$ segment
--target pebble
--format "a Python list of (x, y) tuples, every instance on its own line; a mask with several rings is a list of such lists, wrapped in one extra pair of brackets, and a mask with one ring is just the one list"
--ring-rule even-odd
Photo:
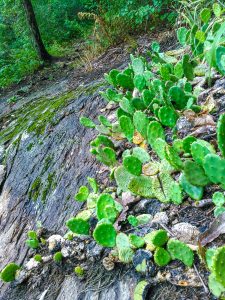
[(40, 263), (38, 262), (33, 258), (31, 258), (25, 265), (25, 267), (28, 271), (33, 269), (37, 267)]
[(55, 252), (53, 251), (59, 251), (61, 248), (62, 243), (64, 242), (64, 238), (60, 235), (53, 235), (49, 237), (47, 241), (48, 243), (48, 247), (49, 251)]
[(168, 225), (169, 221), (169, 219), (166, 212), (159, 212), (155, 214), (153, 218), (152, 223), (156, 223), (157, 224), (161, 223), (165, 225)]
[(171, 229), (174, 234), (176, 237), (178, 239), (183, 242), (192, 244), (196, 245), (197, 244), (197, 240), (200, 233), (197, 227), (192, 225), (188, 223), (182, 222), (183, 223), (178, 223), (173, 226), (172, 227)]

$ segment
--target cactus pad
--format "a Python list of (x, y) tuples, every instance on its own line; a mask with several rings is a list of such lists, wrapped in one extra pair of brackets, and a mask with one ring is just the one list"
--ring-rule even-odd
[(165, 266), (170, 262), (171, 258), (169, 252), (164, 249), (160, 247), (158, 248), (156, 248), (154, 255), (154, 261), (157, 265), (161, 267), (164, 266)]
[(108, 166), (114, 166), (116, 162), (116, 154), (114, 150), (112, 148), (108, 147), (100, 148), (99, 146), (98, 151), (96, 157), (99, 161)]
[(131, 118), (130, 118), (126, 116), (121, 116), (119, 119), (119, 123), (122, 131), (127, 139), (130, 141), (132, 141), (134, 134), (134, 126), (132, 122)]
[(168, 240), (168, 236), (166, 231), (162, 229), (157, 230), (153, 231), (152, 232), (146, 235), (145, 235), (144, 239), (147, 244), (151, 244), (155, 246), (156, 247), (160, 247), (164, 245)]
[(141, 248), (144, 246), (145, 242), (143, 238), (134, 234), (130, 234), (129, 237), (129, 239), (131, 247), (136, 249)]
[(177, 170), (182, 170), (183, 168), (183, 163), (177, 152), (172, 146), (166, 145), (165, 150), (165, 157), (166, 159), (171, 165), (173, 167)]
[(133, 156), (137, 158), (143, 163), (145, 163), (149, 161), (150, 160), (150, 156), (147, 151), (143, 149), (140, 147), (137, 147), (133, 148)]
[(163, 140), (165, 140), (165, 134), (163, 129), (160, 123), (156, 121), (151, 121), (148, 127), (148, 141), (152, 148), (155, 149), (156, 146), (157, 148), (156, 141), (159, 137), (160, 138)]
[(66, 222), (66, 226), (74, 233), (86, 235), (90, 234), (89, 233), (90, 226), (88, 221), (80, 218), (71, 218)]
[(116, 231), (112, 224), (107, 220), (101, 220), (97, 225), (93, 233), (93, 236), (97, 243), (105, 247), (114, 247), (116, 243)]
[(170, 239), (168, 242), (167, 247), (168, 251), (173, 259), (177, 259), (183, 262), (186, 266), (190, 267), (193, 265), (194, 257), (193, 251), (184, 243), (174, 239)]
[(141, 58), (134, 58), (132, 61), (132, 67), (135, 75), (143, 75), (144, 71), (144, 64)]
[[(108, 219), (108, 214), (112, 207), (113, 209), (115, 206), (115, 202), (111, 195), (107, 194), (101, 194), (98, 199), (97, 202), (97, 206), (96, 213), (99, 221), (100, 220), (104, 218)], [(107, 207), (108, 209), (108, 213), (107, 212)]]
[(140, 196), (148, 198), (153, 198), (154, 196), (154, 194), (152, 190), (152, 181), (149, 177), (141, 175), (142, 176), (132, 178), (128, 186), (128, 189), (133, 193)]
[(217, 123), (217, 136), (218, 146), (224, 158), (225, 156), (225, 114), (221, 114)]
[(213, 195), (212, 200), (215, 205), (219, 207), (223, 206), (225, 203), (225, 198), (223, 193), (219, 192), (215, 192)]
[(177, 86), (172, 86), (169, 91), (169, 95), (171, 100), (175, 105), (177, 109), (181, 110), (185, 108), (187, 103), (187, 100), (184, 92), (181, 88)]
[(125, 74), (119, 73), (116, 77), (116, 81), (119, 86), (125, 89), (132, 90), (134, 87), (133, 81), (131, 77)]
[(176, 124), (176, 120), (177, 122), (178, 117), (177, 113), (172, 108), (168, 106), (164, 106), (159, 109), (159, 111), (158, 115), (161, 123), (165, 126), (166, 126), (173, 128)]
[(180, 177), (180, 182), (181, 186), (186, 193), (194, 200), (198, 201), (202, 199), (203, 193), (203, 187), (199, 186), (195, 186), (190, 183), (186, 178), (184, 174), (183, 173)]
[(192, 156), (196, 163), (197, 163), (202, 166), (204, 161), (204, 159), (206, 155), (211, 153), (215, 153), (215, 151), (212, 145), (207, 142), (203, 140), (197, 140), (191, 144), (191, 152)]
[(129, 172), (133, 175), (138, 176), (141, 174), (142, 170), (142, 164), (140, 160), (136, 157), (131, 155), (127, 156), (126, 156), (123, 161), (123, 165), (126, 169)]
[(224, 288), (225, 286), (225, 246), (218, 248), (215, 253), (213, 257), (213, 262), (212, 269), (214, 274), (217, 281), (223, 285)]
[(147, 137), (147, 132), (149, 121), (148, 117), (147, 116), (144, 112), (140, 111), (136, 111), (133, 116), (133, 122), (135, 127), (140, 134), (146, 139)]
[(211, 181), (216, 184), (221, 183), (221, 184), (225, 184), (225, 159), (221, 159), (218, 155), (214, 154), (208, 154), (205, 158), (203, 166), (206, 174), (210, 180)]
[(124, 166), (120, 166), (115, 170), (114, 175), (118, 188), (125, 192), (128, 191), (128, 187), (131, 180), (134, 176), (129, 172), (128, 172)]
[(209, 180), (204, 171), (204, 169), (195, 162), (191, 161), (186, 161), (184, 165), (184, 173), (186, 178), (192, 185), (199, 186), (206, 186), (209, 182)]
[(76, 197), (74, 197), (76, 201), (83, 202), (87, 200), (89, 193), (89, 191), (87, 187), (86, 186), (82, 186), (79, 188), (79, 192), (74, 196)]
[(216, 64), (217, 68), (222, 75), (225, 75), (225, 47), (223, 46), (219, 46), (218, 48), (217, 46), (216, 53)]
[(191, 147), (192, 143), (196, 141), (197, 139), (195, 137), (191, 136), (188, 136), (184, 138), (183, 141), (183, 148), (186, 154), (187, 153), (191, 153)]
[(94, 122), (90, 119), (86, 117), (82, 116), (81, 118), (80, 116), (79, 122), (80, 120), (80, 124), (88, 128), (95, 128), (96, 126)]
[(14, 280), (15, 280), (16, 273), (20, 268), (19, 266), (12, 262), (13, 263), (10, 263), (2, 270), (0, 274), (0, 278), (5, 282), (10, 282)]

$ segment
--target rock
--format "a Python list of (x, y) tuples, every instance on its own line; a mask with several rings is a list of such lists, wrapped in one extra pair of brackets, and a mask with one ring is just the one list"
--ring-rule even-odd
[(103, 250), (103, 247), (95, 243), (97, 242), (93, 241), (87, 246), (87, 257), (92, 257), (96, 258), (100, 256)]
[(38, 262), (33, 258), (31, 258), (25, 265), (25, 267), (28, 271), (33, 269), (37, 267), (40, 263)]
[(48, 243), (48, 247), (49, 251), (54, 252), (61, 250), (62, 243), (64, 242), (64, 238), (60, 235), (53, 235), (49, 237), (47, 241)]
[(104, 267), (107, 271), (112, 271), (114, 269), (115, 265), (114, 261), (110, 258), (112, 257), (104, 257), (102, 262)]
[(1, 185), (4, 179), (5, 175), (6, 172), (5, 167), (4, 165), (0, 165), (0, 185)]
[(4, 156), (4, 152), (5, 150), (3, 146), (0, 146), (0, 163), (2, 163)]
[(31, 274), (30, 272), (26, 271), (23, 269), (21, 269), (21, 271), (20, 269), (18, 273), (17, 271), (15, 283), (19, 285), (20, 284), (26, 280), (28, 279)]
[(134, 267), (138, 267), (136, 266), (140, 264), (144, 261), (143, 260), (149, 261), (152, 257), (152, 253), (151, 252), (147, 250), (140, 249), (138, 250), (137, 250), (133, 258), (133, 263)]
[(182, 222), (183, 223), (178, 223), (174, 225), (171, 229), (174, 234), (176, 237), (178, 239), (183, 242), (193, 244), (197, 244), (197, 239), (200, 233), (197, 227), (192, 225), (191, 224)]
[(157, 224), (161, 223), (167, 225), (169, 221), (169, 219), (166, 213), (167, 212), (159, 212), (155, 214), (153, 218), (152, 223), (156, 223)]
[(188, 133), (192, 128), (192, 123), (185, 117), (180, 117), (177, 121), (177, 122), (176, 126), (178, 131), (180, 135), (184, 136), (188, 134)]
[(45, 263), (46, 263), (52, 260), (52, 256), (50, 255), (48, 256), (46, 256), (42, 257), (42, 261)]

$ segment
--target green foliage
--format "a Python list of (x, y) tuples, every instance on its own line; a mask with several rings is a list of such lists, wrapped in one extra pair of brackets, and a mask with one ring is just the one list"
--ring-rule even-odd
[(138, 176), (141, 174), (142, 170), (142, 164), (140, 160), (136, 157), (131, 155), (127, 156), (126, 156), (123, 161), (123, 165), (126, 169), (129, 172), (133, 175)]
[(206, 174), (210, 180), (212, 182), (216, 184), (221, 183), (221, 184), (225, 184), (225, 176), (224, 172), (225, 166), (225, 160), (220, 158), (218, 155), (214, 154), (209, 154), (207, 155), (206, 155), (203, 166)]
[(217, 136), (218, 146), (224, 158), (225, 156), (225, 114), (221, 114), (217, 123)]
[(160, 107), (158, 115), (161, 122), (164, 126), (167, 126), (173, 128), (176, 124), (176, 120), (177, 122), (178, 117), (177, 113), (172, 108), (167, 106)]
[(160, 123), (156, 121), (153, 121), (149, 124), (147, 133), (148, 137), (148, 141), (151, 146), (154, 150), (157, 149), (157, 139), (160, 138), (163, 140), (165, 140), (165, 136), (164, 131)]
[(142, 175), (141, 176), (132, 178), (129, 183), (128, 188), (131, 192), (137, 195), (148, 198), (153, 198), (154, 196), (154, 194), (152, 190), (152, 181), (149, 177)]
[[(205, 186), (210, 182), (207, 176), (206, 177), (207, 172), (205, 173), (203, 168), (195, 162), (189, 160), (185, 162), (184, 167), (184, 173), (186, 178), (189, 183), (195, 186), (199, 186), (201, 187)], [(206, 172), (206, 169), (205, 170)]]
[(89, 233), (90, 226), (88, 221), (78, 217), (74, 218), (69, 219), (66, 223), (66, 226), (74, 233), (86, 235), (90, 234)]
[(145, 235), (144, 239), (147, 244), (150, 244), (155, 246), (156, 247), (161, 247), (166, 244), (166, 243), (168, 240), (168, 236), (166, 231), (161, 229), (158, 230), (154, 231), (153, 231), (150, 233), (146, 235)]
[(164, 249), (160, 247), (156, 248), (156, 249), (154, 253), (154, 261), (156, 264), (157, 265), (161, 267), (165, 266), (170, 262), (171, 258), (169, 252)]
[(77, 276), (82, 277), (84, 274), (84, 270), (81, 266), (77, 266), (74, 268), (74, 272)]
[(173, 167), (177, 170), (182, 170), (183, 168), (183, 163), (177, 152), (172, 146), (166, 145), (165, 150), (165, 157), (166, 159), (171, 165)]
[(125, 192), (128, 191), (128, 187), (132, 178), (135, 177), (129, 172), (128, 172), (124, 166), (121, 166), (115, 169), (114, 175), (118, 188)]
[(105, 247), (114, 247), (116, 243), (116, 231), (111, 222), (106, 219), (102, 219), (97, 225), (93, 233), (93, 236), (97, 243)]
[(35, 249), (39, 247), (39, 241), (37, 235), (35, 231), (29, 231), (28, 234), (28, 239), (26, 241), (27, 246), (33, 249)]
[(131, 247), (130, 243), (129, 238), (126, 234), (122, 233), (118, 233), (116, 237), (116, 244), (119, 254), (119, 259), (121, 262), (128, 263), (132, 261), (134, 253)]
[(134, 293), (134, 300), (141, 300), (145, 298), (146, 291), (149, 285), (149, 283), (147, 281), (143, 280), (139, 282), (135, 288)]
[(80, 116), (80, 121), (81, 125), (82, 125), (88, 128), (95, 128), (96, 125), (95, 124), (92, 120), (86, 117), (82, 116), (81, 118)]
[(145, 242), (143, 238), (134, 234), (130, 234), (129, 236), (129, 240), (131, 247), (136, 249), (141, 248), (144, 246)]
[(191, 152), (192, 156), (196, 163), (202, 166), (203, 166), (204, 160), (206, 155), (211, 153), (215, 153), (215, 151), (212, 145), (207, 142), (203, 140), (197, 140), (191, 144)]
[(225, 267), (224, 269), (225, 261), (225, 246), (218, 248), (215, 253), (213, 257), (212, 269), (213, 273), (214, 274), (217, 281), (224, 287), (225, 287)]
[(63, 256), (61, 252), (61, 251), (57, 252), (56, 252), (53, 257), (53, 260), (56, 262), (61, 262), (63, 258)]
[(134, 140), (133, 139), (134, 133), (134, 126), (130, 117), (125, 116), (121, 116), (119, 119), (119, 123), (122, 131), (127, 139), (130, 141)]
[(5, 268), (4, 267), (0, 274), (0, 277), (2, 281), (6, 282), (10, 282), (14, 280), (15, 280), (16, 273), (20, 268), (19, 266), (12, 262), (13, 263), (9, 263)]
[(87, 200), (89, 193), (89, 191), (87, 187), (86, 186), (82, 186), (79, 188), (79, 192), (75, 195), (75, 200), (80, 201), (78, 202), (83, 202)]
[(149, 120), (146, 114), (140, 111), (136, 111), (133, 116), (133, 122), (135, 127), (140, 134), (146, 139), (147, 139), (147, 130), (149, 122)]
[(203, 193), (203, 187), (199, 186), (195, 186), (190, 183), (186, 178), (184, 174), (181, 174), (180, 178), (180, 182), (181, 186), (186, 193), (194, 200), (198, 201), (202, 199)]
[(108, 194), (101, 194), (97, 201), (96, 213), (97, 213), (98, 220), (104, 219), (108, 219), (109, 221), (114, 222), (119, 212), (118, 211), (115, 205), (115, 202), (113, 198)]
[(131, 215), (129, 215), (127, 219), (130, 224), (131, 225), (135, 227), (136, 226), (138, 226), (138, 220), (135, 216)]
[(183, 262), (186, 266), (191, 267), (193, 264), (194, 257), (193, 252), (185, 243), (178, 241), (180, 240), (170, 239), (168, 242), (167, 247), (168, 251), (170, 254), (172, 259), (177, 259)]
[(40, 254), (36, 254), (34, 257), (34, 260), (38, 262), (41, 262), (42, 260), (42, 256)]

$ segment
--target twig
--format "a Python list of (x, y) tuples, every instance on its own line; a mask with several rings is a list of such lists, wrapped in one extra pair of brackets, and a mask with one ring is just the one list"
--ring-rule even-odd
[(175, 236), (173, 232), (165, 225), (161, 223), (158, 223), (161, 227), (167, 231), (171, 236)]
[(194, 269), (200, 280), (204, 288), (205, 292), (206, 293), (207, 293), (208, 295), (209, 291), (202, 278), (195, 264), (193, 265), (194, 267)]

